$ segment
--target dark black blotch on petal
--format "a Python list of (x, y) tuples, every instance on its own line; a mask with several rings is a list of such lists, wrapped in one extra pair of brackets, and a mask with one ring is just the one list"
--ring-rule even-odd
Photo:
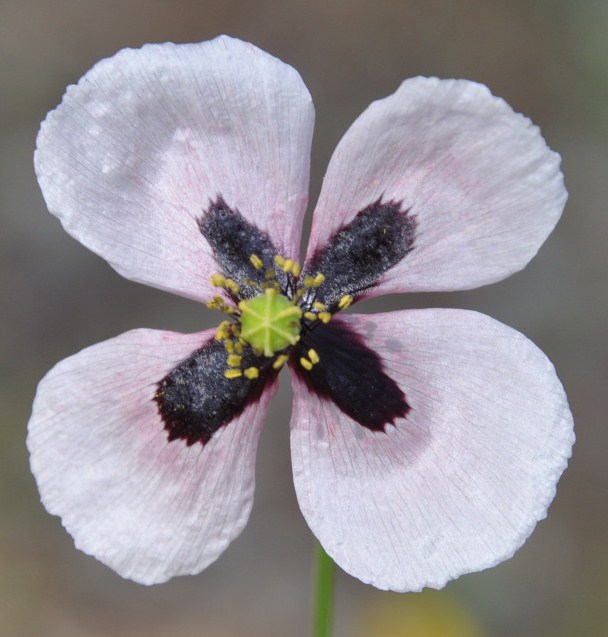
[[(374, 431), (384, 431), (387, 424), (394, 424), (396, 419), (405, 417), (410, 409), (404, 394), (395, 381), (386, 374), (379, 356), (364, 343), (364, 339), (350, 326), (335, 317), (329, 324), (315, 323), (313, 328), (303, 333), (291, 365), (294, 372), (305, 382), (309, 389), (321, 397), (330, 399), (348, 416), (363, 426)], [(308, 357), (307, 353), (310, 348), (315, 349), (321, 360), (308, 371), (302, 368), (298, 362), (300, 357)]]
[(333, 310), (342, 296), (348, 293), (354, 297), (360, 296), (373, 287), (384, 273), (404, 258), (414, 247), (416, 220), (408, 210), (402, 210), (399, 202), (392, 201), (383, 202), (379, 199), (359, 212), (351, 222), (341, 228), (331, 237), (326, 246), (317, 250), (311, 260), (304, 269), (306, 274), (323, 273), (326, 278), (325, 283), (318, 289), (316, 298)]
[[(274, 266), (274, 260), (277, 250), (267, 234), (246, 220), (239, 211), (228, 206), (220, 195), (210, 205), (198, 221), (199, 229), (212, 248), (221, 273), (235, 281), (241, 289), (239, 299), (248, 299), (260, 293), (246, 283), (247, 279), (260, 283), (264, 282), (264, 270)], [(252, 265), (250, 258), (253, 253), (264, 262), (264, 269), (258, 270)], [(281, 287), (285, 288), (285, 274), (281, 270), (277, 274)]]
[[(227, 351), (221, 342), (212, 340), (180, 363), (160, 381), (154, 398), (168, 435), (168, 440), (183, 439), (190, 445), (199, 442), (203, 444), (209, 441), (219, 428), (229, 423), (242, 413), (246, 406), (259, 398), (267, 382), (276, 377), (276, 372), (271, 368), (261, 372), (257, 379), (251, 380), (244, 378), (228, 379), (223, 375), (227, 367)], [(243, 368), (250, 366), (259, 366), (261, 359), (248, 352), (243, 352)]]

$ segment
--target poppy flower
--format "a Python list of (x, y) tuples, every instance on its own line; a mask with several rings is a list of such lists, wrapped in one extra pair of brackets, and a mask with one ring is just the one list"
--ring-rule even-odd
[(252, 507), (255, 457), (259, 434), (282, 367), (291, 367), (294, 399), (290, 425), (294, 483), (303, 516), (329, 555), (347, 572), (377, 587), (402, 591), (441, 586), (462, 573), (483, 569), (511, 556), (545, 515), (573, 444), (572, 420), (561, 385), (547, 357), (520, 333), (479, 313), (449, 308), (362, 315), (342, 312), (357, 301), (389, 293), (467, 289), (500, 280), (525, 266), (556, 224), (566, 200), (558, 156), (548, 149), (537, 128), (481, 85), (463, 80), (407, 79), (393, 95), (372, 104), (347, 131), (331, 159), (314, 214), (310, 242), (303, 262), (298, 261), (302, 222), (308, 200), (309, 161), (314, 114), (310, 96), (297, 71), (250, 44), (222, 36), (196, 45), (163, 44), (122, 51), (94, 66), (47, 117), (38, 135), (35, 168), (46, 203), (68, 232), (127, 278), (200, 301), (223, 313), (218, 329), (189, 334), (137, 329), (88, 348), (56, 365), (39, 384), (29, 425), (30, 462), (46, 509), (60, 517), (77, 546), (128, 578), (144, 583), (162, 582), (176, 575), (197, 573), (214, 561), (243, 529)]

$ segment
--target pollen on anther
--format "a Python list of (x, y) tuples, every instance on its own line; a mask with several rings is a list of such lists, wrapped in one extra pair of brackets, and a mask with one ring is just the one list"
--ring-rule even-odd
[(255, 254), (250, 255), (250, 261), (255, 268), (259, 270), (263, 268), (263, 263), (261, 259)]
[(272, 365), (273, 369), (277, 370), (281, 368), (287, 361), (288, 360), (288, 356), (283, 354), (278, 356), (275, 360)]
[(251, 380), (255, 379), (259, 377), (259, 369), (255, 367), (251, 366), (244, 370), (244, 373), (245, 377)]
[(231, 335), (231, 324), (227, 321), (221, 322), (216, 331), (215, 338), (217, 340), (223, 340), (228, 339)]
[(295, 262), (294, 262), (291, 268), (291, 272), (294, 277), (299, 277), (301, 271), (301, 267), (299, 263)]
[(274, 261), (276, 265), (280, 268), (283, 268), (285, 264), (285, 260), (281, 255), (277, 255), (274, 257)]
[(214, 287), (222, 287), (226, 284), (226, 279), (223, 275), (215, 273), (211, 275), (210, 279), (211, 283)]
[(314, 277), (313, 282), (313, 286), (316, 287), (320, 286), (325, 280), (325, 275), (321, 274), (323, 273), (319, 273)]
[(319, 312), (318, 317), (319, 319), (322, 323), (326, 324), (330, 322), (332, 316), (330, 312)]
[(224, 372), (224, 376), (229, 379), (233, 379), (241, 377), (244, 373), (239, 369), (229, 369)]
[(242, 357), (236, 354), (230, 354), (227, 359), (227, 362), (230, 367), (240, 367), (242, 359)]
[(302, 356), (299, 360), (300, 365), (306, 370), (309, 371), (313, 368), (313, 363), (309, 360), (303, 357)]
[(315, 321), (317, 318), (317, 314), (314, 313), (309, 311), (305, 311), (303, 315), (305, 319), (309, 320), (310, 321)]
[(226, 279), (224, 285), (229, 291), (236, 295), (238, 295), (240, 291), (239, 287), (234, 281), (230, 279)]
[(347, 294), (343, 296), (339, 299), (338, 305), (339, 309), (344, 309), (349, 308), (353, 301), (353, 299), (352, 295)]
[(325, 305), (321, 302), (317, 301), (314, 301), (313, 304), (313, 308), (317, 309), (321, 311), (326, 311), (327, 309)]
[(308, 350), (308, 356), (310, 360), (313, 365), (318, 363), (320, 360), (318, 353), (312, 348)]

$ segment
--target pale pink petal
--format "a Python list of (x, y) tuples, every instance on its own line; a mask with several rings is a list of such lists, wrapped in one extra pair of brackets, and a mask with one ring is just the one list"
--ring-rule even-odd
[(560, 157), (547, 147), (537, 128), (526, 118), (514, 112), (502, 99), (492, 96), (485, 86), (468, 81), (417, 77), (405, 81), (393, 95), (373, 103), (354, 123), (340, 142), (330, 162), (314, 217), (308, 255), (312, 256), (342, 226), (351, 221), (357, 213), (379, 199), (399, 202), (417, 221), (413, 250), (386, 274), (381, 285), (371, 290), (370, 295), (417, 290), (452, 290), (470, 288), (499, 280), (524, 267), (535, 254), (554, 227), (563, 209), (567, 196), (559, 169)]
[(158, 383), (176, 363), (180, 362), (212, 337), (213, 331), (185, 335), (149, 330), (136, 330), (86, 349), (56, 365), (40, 383), (29, 424), (28, 445), (31, 455), (31, 464), (44, 504), (51, 513), (58, 515), (79, 548), (99, 559), (123, 576), (147, 584), (162, 582), (176, 575), (197, 573), (217, 558), (246, 525), (252, 504), (254, 485), (254, 463), (259, 433), (276, 384), (269, 386), (258, 402), (246, 407), (241, 416), (218, 430), (204, 447), (198, 442), (189, 447), (180, 438), (169, 443), (153, 397)]
[(567, 463), (573, 441), (572, 419), (563, 389), (549, 360), (523, 335), (481, 314), (458, 310), (421, 310), (345, 318), (383, 359), (386, 372), (398, 383), (412, 409), (383, 432), (372, 432), (346, 417), (334, 404), (309, 393), (301, 380), (294, 376), (295, 395), (291, 439), (295, 484), (299, 503), (308, 524), (332, 558), (347, 572), (380, 588), (400, 591), (419, 590), (425, 586), (438, 587), (463, 573), (484, 569), (510, 557), (531, 533), (554, 497), (556, 484)]
[(209, 245), (202, 238), (196, 220), (220, 194), (231, 209), (238, 208), (248, 221), (269, 234), (278, 250), (297, 257), (303, 215), (307, 204), (310, 150), (314, 113), (310, 96), (297, 71), (250, 44), (224, 36), (201, 44), (175, 45), (147, 45), (138, 50), (126, 49), (94, 66), (76, 85), (69, 87), (60, 106), (46, 117), (38, 137), (35, 158), (36, 172), (49, 209), (60, 218), (66, 230), (128, 278), (197, 299), (210, 297), (209, 275), (217, 270)]

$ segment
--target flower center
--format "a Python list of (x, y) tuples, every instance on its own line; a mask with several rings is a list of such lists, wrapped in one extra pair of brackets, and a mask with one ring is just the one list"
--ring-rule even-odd
[[(259, 273), (257, 280), (242, 278), (241, 284), (258, 292), (253, 298), (238, 300), (243, 291), (235, 281), (220, 274), (213, 274), (210, 279), (213, 286), (224, 290), (225, 296), (216, 296), (206, 304), (210, 309), (217, 309), (225, 313), (231, 319), (220, 322), (215, 339), (223, 342), (227, 353), (227, 367), (223, 375), (229, 379), (246, 378), (253, 381), (270, 368), (277, 371), (288, 361), (291, 348), (299, 342), (303, 331), (313, 329), (315, 323), (327, 324), (331, 320), (332, 311), (316, 299), (317, 290), (325, 281), (325, 277), (321, 272), (313, 276), (306, 275), (300, 280), (300, 265), (296, 262), (278, 255), (274, 257), (273, 267), (268, 267), (255, 253), (249, 259), (255, 273)], [(309, 371), (321, 360), (314, 348), (300, 353), (298, 361), (303, 369)], [(340, 298), (333, 311), (345, 310), (353, 302), (353, 296), (346, 294)]]
[(241, 326), (240, 337), (253, 348), (262, 352), (265, 357), (273, 357), (275, 353), (297, 343), (300, 337), (302, 310), (286, 297), (278, 293), (275, 288), (266, 288), (264, 293), (249, 300), (240, 301), (238, 307), (241, 312), (240, 322)]

